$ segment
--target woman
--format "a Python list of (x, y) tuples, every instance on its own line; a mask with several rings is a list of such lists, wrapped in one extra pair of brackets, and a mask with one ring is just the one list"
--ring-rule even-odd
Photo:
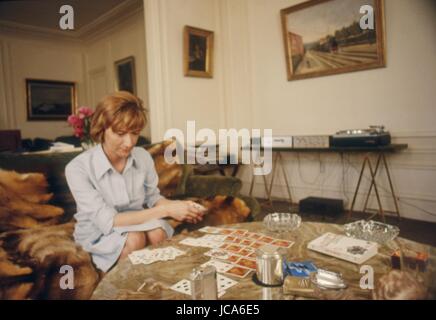
[[(77, 212), (74, 217), (77, 221), (73, 237), (84, 249), (90, 253), (96, 266), (104, 272), (108, 271), (118, 260), (127, 257), (132, 251), (144, 248), (148, 244), (154, 245), (172, 236), (174, 230), (163, 218), (169, 217), (177, 220), (195, 223), (201, 220), (204, 211), (203, 207), (191, 201), (172, 201), (164, 198), (157, 187), (158, 178), (151, 155), (145, 149), (135, 147), (140, 133), (146, 124), (146, 116), (141, 100), (130, 93), (121, 91), (105, 97), (97, 106), (91, 122), (91, 136), (98, 144), (93, 148), (80, 154), (67, 165), (65, 172), (67, 181), (77, 205)], [(142, 208), (145, 203), (149, 209)]]

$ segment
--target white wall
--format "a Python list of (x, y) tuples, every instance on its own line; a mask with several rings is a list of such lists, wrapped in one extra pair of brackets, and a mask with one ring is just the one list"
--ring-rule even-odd
[[(138, 10), (135, 14), (126, 19), (120, 23), (111, 25), (100, 31), (97, 35), (86, 40), (83, 45), (85, 79), (87, 86), (87, 97), (88, 105), (95, 107), (102, 97), (116, 90), (116, 83), (114, 62), (132, 55), (135, 59), (136, 81), (137, 95), (147, 104), (147, 78), (146, 69), (144, 15), (142, 10)], [(150, 126), (148, 125), (141, 134), (150, 137)]]
[[(76, 82), (77, 100), (77, 106), (86, 105), (92, 107), (105, 95), (116, 90), (114, 61), (131, 56), (135, 57), (137, 92), (138, 96), (147, 102), (147, 81), (145, 51), (145, 34), (143, 9), (139, 8), (126, 18), (104, 26), (84, 39), (74, 39), (34, 33), (15, 32), (9, 31), (0, 33), (0, 129), (20, 129), (23, 138), (32, 138), (39, 137), (51, 139), (61, 135), (72, 135), (72, 129), (68, 127), (66, 121), (27, 121), (25, 79), (30, 78)], [(150, 125), (141, 134), (150, 137)]]
[(20, 35), (0, 34), (1, 59), (0, 80), (0, 109), (1, 115), (0, 128), (11, 129), (20, 129), (23, 138), (34, 137), (52, 138), (64, 134), (71, 134), (71, 129), (67, 127), (66, 122), (58, 121), (27, 121), (26, 86), (25, 79), (28, 78), (76, 82), (78, 103), (84, 103), (83, 86), (82, 54), (81, 47), (74, 42), (61, 42), (48, 38), (38, 38)]
[[(436, 213), (436, 131), (433, 123), (436, 115), (434, 84), (436, 80), (436, 44), (434, 37), (436, 22), (435, 2), (431, 0), (408, 1), (404, 0), (386, 0), (387, 68), (288, 82), (287, 78), (279, 10), (303, 1), (281, 0), (144, 0), (146, 20), (148, 66), (150, 82), (150, 103), (152, 111), (152, 137), (154, 141), (161, 139), (166, 128), (183, 128), (188, 120), (196, 120), (199, 127), (272, 128), (274, 134), (330, 134), (344, 128), (364, 128), (372, 124), (384, 124), (391, 132), (396, 143), (409, 143), (409, 150), (389, 157), (394, 186), (401, 200), (400, 209), (403, 216), (418, 219), (436, 221), (436, 217), (426, 214), (415, 206)], [(285, 154), (287, 172), (290, 177), (294, 201), (312, 195), (345, 198), (349, 206), (355, 186), (362, 157), (346, 155), (342, 160), (339, 155), (311, 154)], [(215, 31), (215, 75), (213, 79), (183, 78), (182, 59), (182, 31), (185, 24)], [(386, 209), (393, 209), (393, 203), (387, 198), (385, 173), (381, 171), (382, 198)], [(286, 197), (283, 179), (277, 179), (272, 192), (277, 197)], [(251, 177), (247, 167), (240, 175), (244, 182), (244, 193), (248, 192)], [(264, 189), (259, 178), (255, 190), (255, 195), (264, 196)], [(363, 193), (359, 198), (357, 210), (362, 204)], [(376, 207), (373, 200), (370, 207)], [(369, 176), (367, 171), (364, 183)]]

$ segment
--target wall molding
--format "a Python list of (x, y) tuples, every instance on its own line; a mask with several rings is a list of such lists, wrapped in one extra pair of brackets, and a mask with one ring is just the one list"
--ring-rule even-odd
[(67, 41), (77, 43), (85, 41), (90, 41), (104, 33), (113, 29), (113, 26), (123, 21), (136, 14), (143, 9), (143, 0), (125, 0), (90, 23), (76, 30), (56, 30), (49, 28), (40, 27), (9, 21), (0, 20), (0, 29), (7, 34), (35, 37), (42, 38), (53, 41)]
[(152, 143), (161, 140), (166, 130), (169, 126), (171, 122), (169, 106), (169, 87), (164, 85), (169, 83), (169, 77), (167, 64), (168, 62), (168, 54), (166, 42), (166, 18), (163, 12), (162, 4), (166, 1), (158, 0), (144, 0), (144, 14), (146, 33), (146, 51), (149, 93), (148, 96), (148, 105), (150, 113), (151, 135)]
[(2, 108), (6, 119), (5, 123), (6, 129), (17, 128), (16, 112), (15, 111), (17, 107), (16, 105), (16, 101), (14, 101), (14, 84), (12, 75), (13, 73), (11, 64), (7, 62), (11, 60), (11, 51), (10, 42), (0, 39), (0, 54), (1, 62), (2, 66), (0, 70), (1, 72), (1, 78), (4, 91), (3, 94), (4, 104), (4, 108)]
[[(216, 76), (217, 64), (220, 60), (222, 66), (219, 80), (218, 78), (219, 92), (221, 93), (218, 98), (221, 111), (219, 117), (219, 128), (231, 127), (233, 124), (229, 116), (229, 109), (231, 109), (233, 105), (232, 96), (232, 80), (230, 76), (233, 64), (232, 56), (231, 52), (232, 50), (230, 34), (230, 23), (228, 16), (229, 9), (227, 0), (222, 1), (217, 0), (214, 2), (215, 6), (215, 18), (217, 22), (216, 26), (222, 36), (221, 37), (221, 44), (217, 37), (215, 37), (215, 54), (214, 60), (215, 78)], [(216, 56), (221, 56), (221, 60), (217, 59)], [(228, 50), (224, 50), (227, 46)], [(229, 79), (226, 83), (225, 79)]]

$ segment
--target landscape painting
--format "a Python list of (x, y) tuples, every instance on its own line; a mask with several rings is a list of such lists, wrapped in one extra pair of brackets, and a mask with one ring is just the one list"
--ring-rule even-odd
[(287, 67), (288, 80), (294, 80), (381, 67), (385, 65), (383, 0), (313, 0), (281, 10), (282, 23)]

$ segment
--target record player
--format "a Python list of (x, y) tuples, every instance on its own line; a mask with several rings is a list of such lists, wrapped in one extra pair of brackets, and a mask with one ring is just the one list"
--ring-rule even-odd
[(383, 146), (391, 144), (391, 136), (389, 132), (385, 130), (385, 126), (371, 126), (367, 129), (358, 129), (342, 130), (333, 135), (331, 139), (331, 146), (336, 147), (360, 147)]

